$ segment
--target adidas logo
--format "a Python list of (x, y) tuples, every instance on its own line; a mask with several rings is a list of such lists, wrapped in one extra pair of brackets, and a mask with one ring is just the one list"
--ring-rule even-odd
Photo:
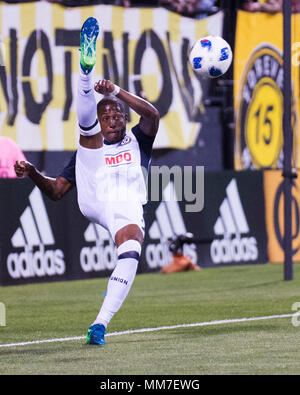
[(90, 247), (82, 247), (80, 254), (80, 262), (82, 270), (85, 272), (109, 270), (113, 270), (117, 262), (117, 251), (108, 231), (100, 225), (91, 222), (84, 233), (84, 238), (87, 242), (91, 243), (95, 243), (95, 245)]
[(65, 273), (65, 264), (63, 251), (59, 249), (53, 250), (45, 250), (45, 246), (54, 245), (55, 242), (44, 202), (40, 191), (36, 186), (29, 196), (30, 205), (25, 209), (20, 218), (20, 222), (21, 226), (16, 230), (11, 239), (12, 246), (15, 248), (22, 248), (25, 250), (20, 253), (10, 253), (7, 258), (7, 266), (9, 275), (13, 278), (25, 278), (61, 275)]
[(255, 237), (242, 237), (242, 235), (246, 234), (250, 231), (246, 217), (239, 194), (236, 180), (232, 179), (226, 189), (226, 196), (219, 208), (220, 216), (218, 217), (214, 226), (214, 233), (219, 236), (223, 236), (223, 239), (217, 239), (212, 242), (210, 249), (211, 259), (215, 264), (222, 263), (232, 262), (253, 261), (257, 259), (258, 255), (257, 242)]
[[(163, 192), (163, 200), (157, 208), (155, 213), (156, 219), (149, 229), (149, 238), (159, 240), (159, 244), (147, 244), (145, 252), (147, 264), (152, 268), (162, 267), (168, 264), (172, 261), (172, 255), (169, 249), (168, 239), (175, 235), (186, 234), (187, 230), (180, 209), (176, 196), (175, 188), (173, 182), (169, 182), (169, 183)], [(197, 255), (194, 245), (184, 245), (184, 254), (190, 256), (193, 262), (197, 262)]]

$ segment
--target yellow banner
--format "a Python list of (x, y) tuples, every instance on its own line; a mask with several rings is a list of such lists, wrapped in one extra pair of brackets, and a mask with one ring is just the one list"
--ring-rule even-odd
[[(268, 251), (269, 261), (272, 263), (280, 263), (284, 262), (284, 192), (282, 172), (281, 170), (269, 170), (264, 172), (264, 189), (265, 201), (266, 223), (268, 239)], [(299, 216), (300, 210), (300, 172), (298, 171), (298, 176), (295, 180), (292, 187), (292, 249), (293, 261), (300, 261), (300, 220)]]
[[(236, 39), (234, 57), (234, 97), (236, 128), (235, 155), (235, 169), (271, 169), (282, 168), (283, 162), (283, 143), (284, 139), (283, 122), (283, 17), (281, 13), (274, 14), (239, 11), (237, 20)], [(292, 74), (293, 96), (292, 119), (294, 143), (293, 148), (293, 165), (298, 167), (299, 161), (300, 138), (298, 120), (300, 111), (299, 68), (300, 14), (292, 14)]]
[[(76, 116), (76, 108), (77, 82), (79, 70), (79, 57), (78, 52), (80, 27), (86, 18), (92, 16), (97, 17), (101, 29), (97, 43), (97, 62), (94, 75), (95, 81), (104, 78), (109, 79), (125, 89), (135, 94), (145, 93), (147, 98), (157, 107), (161, 115), (160, 129), (153, 148), (176, 148), (185, 149), (193, 145), (201, 128), (201, 120), (203, 116), (203, 83), (194, 74), (187, 61), (189, 49), (197, 39), (208, 34), (220, 35), (222, 31), (223, 14), (219, 13), (205, 19), (198, 20), (182, 17), (163, 8), (127, 8), (103, 5), (67, 8), (48, 2), (36, 2), (21, 4), (0, 4), (0, 37), (2, 41), (0, 62), (5, 66), (0, 68), (0, 135), (8, 136), (14, 139), (22, 150), (76, 150), (78, 135)], [(137, 123), (138, 117), (134, 112), (130, 112), (128, 129)]]

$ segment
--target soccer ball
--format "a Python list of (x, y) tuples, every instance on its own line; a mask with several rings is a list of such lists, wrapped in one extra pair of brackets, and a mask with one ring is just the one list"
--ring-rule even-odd
[(194, 71), (202, 76), (206, 78), (216, 78), (221, 76), (227, 71), (231, 64), (232, 60), (232, 51), (229, 44), (220, 36), (206, 36), (196, 41), (191, 50), (189, 56), (189, 61)]

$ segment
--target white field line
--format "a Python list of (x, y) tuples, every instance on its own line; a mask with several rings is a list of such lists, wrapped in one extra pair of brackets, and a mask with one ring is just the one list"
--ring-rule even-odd
[[(163, 326), (152, 328), (146, 328), (130, 330), (108, 333), (104, 336), (115, 336), (147, 332), (151, 332), (163, 330), (167, 330), (180, 328), (201, 327), (213, 325), (218, 325), (236, 323), (246, 322), (253, 321), (258, 321), (271, 319), (282, 318), (286, 318), (291, 317), (296, 314), (288, 314), (276, 315), (257, 317), (230, 319), (221, 320), (187, 324), (183, 324), (167, 326)], [(16, 343), (0, 344), (0, 348), (9, 347), (24, 346), (28, 345), (37, 344), (59, 342), (72, 341), (85, 339), (85, 336), (76, 336), (78, 337), (73, 337), (57, 338), (40, 340), (23, 342)]]

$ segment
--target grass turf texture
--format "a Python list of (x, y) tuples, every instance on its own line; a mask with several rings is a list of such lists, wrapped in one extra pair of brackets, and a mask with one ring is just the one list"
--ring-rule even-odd
[[(0, 374), (108, 374), (112, 375), (165, 374), (171, 375), (194, 374), (300, 374), (300, 326), (293, 326), (290, 318), (279, 318), (262, 321), (251, 321), (240, 323), (231, 323), (202, 327), (179, 328), (161, 331), (107, 336), (107, 345), (103, 347), (86, 346), (83, 339), (63, 342), (36, 344), (16, 347), (0, 348)], [(165, 275), (159, 273), (138, 275), (131, 291), (121, 310), (116, 314), (108, 328), (108, 333), (133, 329), (212, 321), (217, 320), (287, 314), (292, 314), (292, 304), (300, 301), (300, 264), (294, 264), (294, 281), (283, 281), (283, 266), (276, 264), (203, 269), (199, 272), (188, 272)], [(107, 278), (89, 280), (8, 287), (0, 287), (0, 301), (6, 305), (6, 327), (0, 327), (0, 344), (85, 335), (88, 327), (96, 316), (103, 298), (102, 294), (106, 288)]]

